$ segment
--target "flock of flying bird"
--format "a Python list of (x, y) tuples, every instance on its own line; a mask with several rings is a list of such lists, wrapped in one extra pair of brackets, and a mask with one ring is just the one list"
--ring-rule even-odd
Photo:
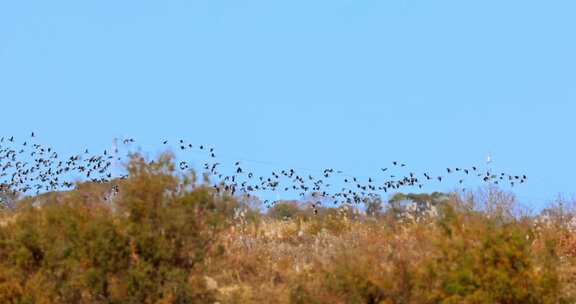
[[(216, 193), (226, 192), (234, 196), (256, 197), (256, 193), (271, 191), (275, 193), (282, 192), (297, 195), (302, 198), (309, 196), (318, 204), (325, 202), (342, 203), (360, 203), (369, 197), (380, 196), (382, 192), (397, 191), (404, 187), (416, 187), (420, 189), (428, 182), (442, 182), (448, 176), (457, 176), (458, 184), (463, 184), (466, 178), (476, 178), (486, 183), (515, 185), (525, 183), (527, 179), (527, 175), (517, 175), (484, 171), (475, 166), (446, 168), (446, 175), (433, 175), (427, 172), (422, 173), (410, 172), (399, 175), (391, 174), (394, 169), (406, 171), (406, 164), (396, 161), (391, 162), (391, 167), (380, 168), (379, 177), (368, 177), (362, 178), (349, 175), (342, 171), (331, 168), (320, 170), (315, 175), (302, 173), (293, 168), (275, 170), (269, 175), (258, 175), (245, 167), (242, 161), (236, 161), (227, 171), (217, 160), (215, 149), (202, 145), (195, 145), (182, 139), (176, 141), (176, 147), (172, 147), (168, 140), (163, 140), (161, 144), (178, 150), (182, 153), (192, 150), (205, 153), (208, 160), (202, 168), (209, 174)], [(30, 194), (74, 188), (75, 184), (72, 179), (102, 183), (106, 183), (116, 179), (126, 179), (128, 175), (113, 175), (114, 164), (121, 159), (118, 146), (93, 155), (87, 149), (82, 153), (62, 158), (52, 147), (47, 147), (35, 142), (36, 136), (32, 131), (28, 139), (19, 141), (13, 136), (0, 138), (0, 193)], [(178, 163), (179, 170), (186, 171), (193, 168), (188, 161), (183, 160)], [(135, 142), (131, 137), (121, 140), (122, 145), (129, 145)], [(275, 203), (267, 200), (263, 203), (269, 207)]]

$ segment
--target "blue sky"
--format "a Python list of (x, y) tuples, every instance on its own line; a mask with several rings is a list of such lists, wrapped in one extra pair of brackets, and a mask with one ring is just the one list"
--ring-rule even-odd
[[(34, 129), (42, 139), (64, 153), (109, 146), (113, 137), (132, 136), (145, 151), (156, 151), (162, 138), (186, 138), (192, 142), (213, 144), (222, 155), (310, 169), (333, 167), (364, 177), (398, 159), (416, 170), (440, 172), (446, 167), (482, 164), (487, 153), (493, 154), (493, 169), (528, 174), (529, 184), (514, 190), (523, 203), (538, 207), (560, 194), (573, 196), (573, 174), (576, 170), (574, 136), (576, 107), (576, 42), (574, 38), (576, 2), (555, 0), (543, 1), (421, 1), (401, 0), (379, 1), (221, 1), (3, 1), (0, 5), (0, 103), (2, 107), (2, 134), (24, 136)], [(451, 190), (456, 182), (430, 186), (427, 190)], [(251, 166), (269, 170), (260, 162)]]

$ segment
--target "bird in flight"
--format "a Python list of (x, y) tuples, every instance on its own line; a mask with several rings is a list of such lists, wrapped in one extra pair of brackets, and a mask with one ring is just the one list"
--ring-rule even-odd
[[(226, 173), (226, 165), (221, 165), (213, 147), (199, 146), (208, 161), (204, 165), (205, 172), (213, 176), (215, 182), (214, 187), (220, 193), (225, 190), (231, 194), (253, 195), (260, 191), (292, 191), (300, 197), (304, 197), (309, 193), (316, 193), (324, 199), (349, 203), (361, 202), (363, 198), (379, 195), (379, 191), (387, 192), (393, 189), (397, 191), (404, 187), (415, 187), (422, 188), (424, 182), (416, 177), (421, 175), (414, 171), (404, 174), (392, 172), (394, 168), (380, 168), (381, 173), (391, 171), (389, 177), (375, 178), (375, 176), (351, 176), (333, 168), (304, 173), (293, 168), (273, 170), (270, 174), (259, 176), (243, 164), (240, 168), (241, 161), (231, 162), (235, 165)], [(63, 158), (51, 148), (30, 141), (19, 145), (14, 143), (14, 136), (0, 138), (0, 186), (19, 193), (47, 191), (72, 187), (76, 184), (66, 179), (78, 174), (88, 181), (107, 184), (115, 179), (127, 179), (128, 175), (115, 175), (111, 172), (113, 159), (121, 160), (104, 149), (102, 154), (90, 155), (88, 149), (84, 149), (84, 153)], [(463, 185), (465, 174), (470, 178), (469, 169), (460, 167), (453, 169), (448, 166), (447, 171), (451, 176), (456, 176), (458, 183)], [(472, 165), (471, 170), (478, 174), (477, 176), (485, 182), (492, 183), (498, 178), (502, 180), (504, 175), (485, 174)], [(522, 184), (527, 180), (526, 174), (507, 174), (511, 186)], [(182, 139), (179, 140), (181, 153), (186, 153), (193, 148)], [(183, 159), (177, 167), (183, 171), (191, 168), (189, 161)], [(433, 172), (424, 172), (425, 181), (432, 180)], [(403, 167), (407, 165), (396, 160), (391, 163), (396, 167)], [(126, 144), (135, 142), (133, 138), (127, 138), (122, 141)], [(438, 175), (437, 181), (442, 183), (443, 177)], [(164, 139), (161, 144), (168, 145), (168, 140)], [(30, 137), (37, 137), (33, 131)], [(8, 138), (8, 144), (3, 140)]]

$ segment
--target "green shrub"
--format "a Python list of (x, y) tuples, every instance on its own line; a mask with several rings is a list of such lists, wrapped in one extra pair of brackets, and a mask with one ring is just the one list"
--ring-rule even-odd
[(217, 254), (217, 236), (229, 223), (235, 202), (229, 197), (216, 195), (208, 187), (194, 184), (195, 177), (177, 177), (174, 173), (170, 156), (164, 155), (156, 162), (148, 163), (135, 155), (128, 166), (130, 178), (119, 183), (120, 192), (114, 202), (116, 208), (109, 208), (108, 203), (94, 204), (87, 190), (75, 190), (55, 200), (48, 200), (40, 207), (22, 207), (14, 223), (0, 228), (0, 302), (6, 303), (212, 303), (214, 299), (213, 291), (207, 290), (202, 273), (202, 263), (209, 252)]
[[(432, 302), (453, 303), (558, 303), (562, 297), (560, 286), (556, 280), (541, 280), (542, 274), (546, 273), (548, 277), (555, 277), (556, 267), (551, 263), (536, 266), (529, 237), (532, 233), (531, 227), (522, 222), (514, 221), (503, 223), (497, 218), (491, 218), (473, 212), (459, 213), (450, 208), (443, 211), (444, 216), (437, 222), (444, 233), (434, 241), (439, 251), (426, 267), (429, 271), (428, 282), (435, 282), (429, 293)], [(553, 253), (539, 252), (540, 256)]]

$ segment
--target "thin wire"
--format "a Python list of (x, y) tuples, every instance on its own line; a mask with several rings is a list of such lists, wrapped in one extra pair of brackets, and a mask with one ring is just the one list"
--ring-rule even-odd
[[(218, 158), (223, 156), (225, 158), (232, 159), (235, 161), (251, 163), (256, 163), (273, 167), (277, 169), (280, 167), (289, 168), (306, 172), (307, 173), (321, 174), (323, 175), (325, 174), (324, 170), (307, 168), (296, 166), (289, 166), (276, 161), (271, 161), (259, 160), (251, 159), (239, 156), (235, 156), (227, 153), (221, 154), (215, 150), (214, 152)], [(375, 179), (374, 177), (361, 175), (353, 175), (345, 172), (341, 170), (335, 170), (336, 173), (344, 177), (356, 178), (371, 179)], [(184, 151), (199, 154), (209, 155), (210, 148), (206, 147), (204, 148), (205, 152), (203, 151), (199, 151), (195, 148), (188, 148), (187, 145)], [(492, 164), (487, 164), (486, 168), (487, 172), (492, 172)], [(152, 148), (157, 148), (157, 146), (145, 145), (145, 147)], [(175, 148), (171, 145), (168, 145), (169, 148)], [(436, 176), (433, 174), (429, 174), (429, 176)], [(142, 144), (138, 144), (141, 146), (138, 148), (141, 148)], [(327, 170), (328, 168), (324, 169)]]

